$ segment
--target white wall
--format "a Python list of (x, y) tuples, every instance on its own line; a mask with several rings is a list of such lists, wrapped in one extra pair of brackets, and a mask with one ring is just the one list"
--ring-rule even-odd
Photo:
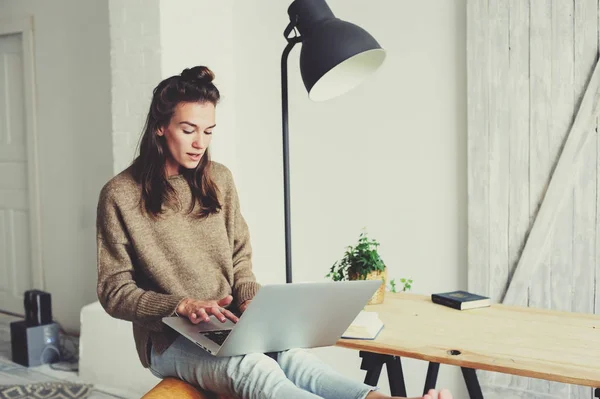
[(215, 83), (221, 94), (221, 101), (217, 108), (216, 121), (217, 126), (214, 131), (214, 136), (210, 151), (213, 160), (224, 163), (233, 171), (235, 170), (235, 149), (234, 140), (235, 118), (235, 95), (236, 77), (234, 64), (233, 11), (234, 0), (160, 0), (160, 21), (161, 31), (160, 38), (162, 79), (179, 74), (184, 69), (199, 65), (208, 66), (215, 74)]
[(76, 0), (57, 0), (50, 2), (27, 0), (16, 1), (0, 0), (0, 20), (33, 16), (34, 34), (38, 129), (40, 165), (42, 234), (42, 260), (45, 273), (45, 290), (52, 294), (54, 317), (68, 330), (79, 330), (79, 312), (82, 306), (95, 300), (96, 265), (95, 224), (97, 196), (101, 186), (111, 176), (112, 166), (110, 131), (110, 79), (108, 19), (108, 8), (106, 2), (83, 2)]
[[(337, 17), (359, 24), (373, 35), (389, 53), (383, 68), (361, 86), (344, 96), (325, 103), (309, 102), (298, 69), (299, 46), (293, 50), (289, 60), (292, 229), (294, 281), (321, 280), (333, 262), (342, 256), (345, 246), (355, 242), (363, 226), (381, 243), (381, 254), (389, 269), (390, 277), (413, 277), (413, 292), (427, 294), (438, 291), (466, 288), (466, 231), (467, 223), (466, 150), (466, 8), (464, 0), (391, 1), (328, 0)], [(288, 22), (286, 10), (291, 1), (254, 0), (235, 2), (236, 144), (237, 181), (244, 214), (249, 224), (254, 250), (254, 271), (263, 283), (285, 282), (281, 150), (280, 59), (285, 43), (283, 31)], [(336, 348), (316, 351), (345, 375), (364, 378), (357, 352)], [(418, 395), (423, 386), (427, 363), (408, 359), (404, 364), (409, 395)], [(438, 386), (451, 386), (459, 398), (466, 396), (459, 368), (441, 366)]]
[(111, 103), (112, 125), (112, 135), (113, 173), (117, 174), (129, 166), (137, 154), (136, 150), (143, 130), (152, 96), (152, 92), (160, 80), (161, 62), (159, 0), (130, 1), (126, 0), (108, 0), (110, 27)]

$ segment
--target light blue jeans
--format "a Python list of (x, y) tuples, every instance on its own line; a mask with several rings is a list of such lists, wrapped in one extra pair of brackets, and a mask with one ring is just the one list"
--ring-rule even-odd
[(159, 378), (175, 377), (208, 391), (223, 395), (246, 399), (280, 398), (291, 399), (314, 399), (318, 398), (337, 399), (364, 399), (369, 392), (378, 389), (345, 377), (336, 372), (307, 350), (294, 349), (278, 353), (277, 361), (264, 354), (252, 354), (230, 357), (216, 357), (206, 352), (181, 335), (164, 353), (158, 354), (152, 349), (150, 371)]

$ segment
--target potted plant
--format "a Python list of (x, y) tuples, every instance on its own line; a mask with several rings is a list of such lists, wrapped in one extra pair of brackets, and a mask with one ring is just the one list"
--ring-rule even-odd
[(363, 229), (356, 245), (347, 247), (343, 257), (332, 265), (329, 273), (325, 276), (330, 278), (334, 281), (355, 280), (371, 280), (382, 279), (381, 287), (378, 289), (367, 304), (378, 304), (383, 302), (384, 298), (387, 276), (387, 270), (385, 265), (378, 252), (379, 242), (368, 237), (366, 230)]

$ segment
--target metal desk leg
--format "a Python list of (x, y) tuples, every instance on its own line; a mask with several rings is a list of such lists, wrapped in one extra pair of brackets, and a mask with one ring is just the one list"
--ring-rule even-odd
[(466, 383), (467, 389), (469, 393), (469, 397), (472, 399), (483, 399), (483, 395), (475, 370), (470, 368), (461, 367), (462, 372)]
[(363, 359), (361, 363), (361, 369), (367, 371), (367, 373), (364, 381), (366, 385), (376, 386), (379, 380), (381, 371), (384, 364), (386, 364), (391, 394), (395, 396), (406, 396), (406, 391), (401, 361), (400, 357), (389, 355), (378, 354), (365, 351), (360, 351), (359, 356)]
[(430, 361), (428, 368), (426, 379), (423, 392), (423, 395), (427, 394), (427, 392), (431, 389), (435, 389), (436, 384), (440, 365), (439, 363), (431, 362)]
[(596, 398), (600, 398), (600, 388), (596, 388), (594, 392), (594, 397)]
[(405, 397), (407, 396), (402, 367), (401, 358), (397, 356), (389, 356), (386, 362), (389, 384), (390, 388), (390, 392), (392, 396), (398, 396)]
[(375, 386), (377, 385), (384, 362), (385, 361), (382, 357), (382, 355), (364, 351), (360, 351), (359, 356), (363, 359), (361, 363), (361, 369), (367, 371), (364, 383), (368, 385)]

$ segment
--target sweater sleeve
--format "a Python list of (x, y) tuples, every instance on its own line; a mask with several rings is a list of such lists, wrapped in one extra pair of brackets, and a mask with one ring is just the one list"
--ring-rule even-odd
[(138, 323), (153, 330), (160, 330), (161, 325), (156, 323), (157, 319), (174, 314), (179, 302), (185, 298), (183, 296), (164, 294), (139, 288), (134, 277), (136, 272), (132, 259), (136, 259), (132, 253), (133, 249), (128, 239), (127, 232), (116, 202), (116, 194), (105, 188), (101, 193), (98, 205), (97, 218), (97, 268), (98, 272), (97, 287), (97, 294), (101, 304), (108, 314), (113, 317)]
[(234, 282), (233, 289), (234, 303), (237, 307), (245, 301), (253, 298), (260, 288), (260, 284), (256, 282), (255, 276), (252, 270), (252, 249), (250, 239), (249, 229), (240, 209), (239, 197), (230, 171), (229, 174), (228, 194), (230, 218), (234, 222), (229, 224), (230, 235), (233, 239), (232, 252), (233, 260)]

